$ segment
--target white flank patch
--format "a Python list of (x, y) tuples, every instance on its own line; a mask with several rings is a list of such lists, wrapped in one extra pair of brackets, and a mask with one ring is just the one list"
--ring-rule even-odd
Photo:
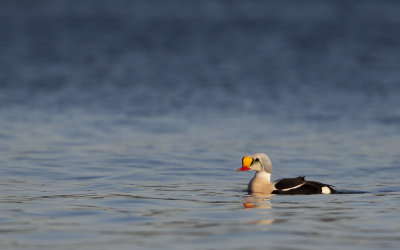
[(331, 192), (330, 188), (326, 186), (323, 186), (321, 191), (323, 195), (324, 194), (330, 194)]

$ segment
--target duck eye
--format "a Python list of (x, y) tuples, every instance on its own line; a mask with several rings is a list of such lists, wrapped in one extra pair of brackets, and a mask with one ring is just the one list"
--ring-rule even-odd
[(255, 161), (259, 161), (259, 158), (255, 158)]

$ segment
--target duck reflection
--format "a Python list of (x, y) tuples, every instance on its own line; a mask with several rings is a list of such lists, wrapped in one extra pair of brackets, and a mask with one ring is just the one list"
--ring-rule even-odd
[(266, 195), (256, 194), (258, 195), (254, 195), (247, 197), (244, 198), (243, 204), (245, 208), (261, 208), (270, 209), (272, 208), (271, 201), (272, 195)]
[[(272, 208), (272, 204), (271, 199), (272, 199), (272, 195), (265, 195), (257, 194), (259, 195), (248, 196), (250, 197), (245, 197), (243, 201), (243, 205), (245, 209), (257, 209), (255, 213), (266, 214), (270, 214), (270, 209)], [(276, 221), (275, 220), (270, 218), (266, 219), (265, 218), (261, 219), (249, 221), (248, 220), (248, 224), (253, 225), (268, 225), (272, 224)]]
[[(243, 205), (245, 209), (258, 209), (254, 211), (259, 214), (270, 214), (270, 209), (272, 208), (272, 204), (271, 199), (272, 199), (272, 195), (252, 195), (254, 196), (245, 197), (243, 201)], [(251, 225), (268, 225), (272, 224), (276, 221), (275, 220), (270, 218), (260, 218), (260, 219), (248, 221), (247, 223)]]

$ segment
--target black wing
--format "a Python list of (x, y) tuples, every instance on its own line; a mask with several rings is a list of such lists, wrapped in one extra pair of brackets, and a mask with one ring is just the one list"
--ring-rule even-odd
[[(333, 193), (337, 193), (337, 191), (332, 188), (331, 185), (325, 184), (319, 182), (311, 181), (306, 181), (305, 182), (304, 177), (298, 177), (296, 178), (284, 179), (278, 182), (275, 186), (279, 183), (284, 180), (290, 184), (290, 180), (291, 180), (294, 186), (291, 187), (295, 187), (297, 186), (293, 183), (298, 183), (297, 188), (290, 189), (290, 187), (284, 188), (277, 188), (279, 189), (273, 191), (272, 193), (277, 194), (285, 194), (289, 195), (304, 194), (320, 194), (322, 191), (322, 187), (325, 186), (329, 188), (332, 194)], [(303, 179), (303, 184), (299, 181)], [(294, 179), (298, 179), (299, 180), (294, 180)], [(284, 185), (279, 185), (282, 186)]]
[(276, 189), (281, 190), (293, 188), (300, 185), (304, 184), (306, 182), (304, 176), (300, 176), (296, 178), (288, 178), (277, 180), (275, 185)]

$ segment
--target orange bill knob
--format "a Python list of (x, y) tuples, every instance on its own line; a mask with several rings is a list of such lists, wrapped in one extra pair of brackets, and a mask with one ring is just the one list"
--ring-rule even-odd
[(237, 169), (237, 172), (242, 171), (252, 170), (251, 169), (251, 167), (250, 167), (254, 160), (254, 159), (248, 156), (246, 156), (242, 158), (242, 168)]
[(253, 163), (254, 159), (248, 156), (246, 156), (242, 158), (242, 165), (246, 167), (250, 168), (251, 164)]

